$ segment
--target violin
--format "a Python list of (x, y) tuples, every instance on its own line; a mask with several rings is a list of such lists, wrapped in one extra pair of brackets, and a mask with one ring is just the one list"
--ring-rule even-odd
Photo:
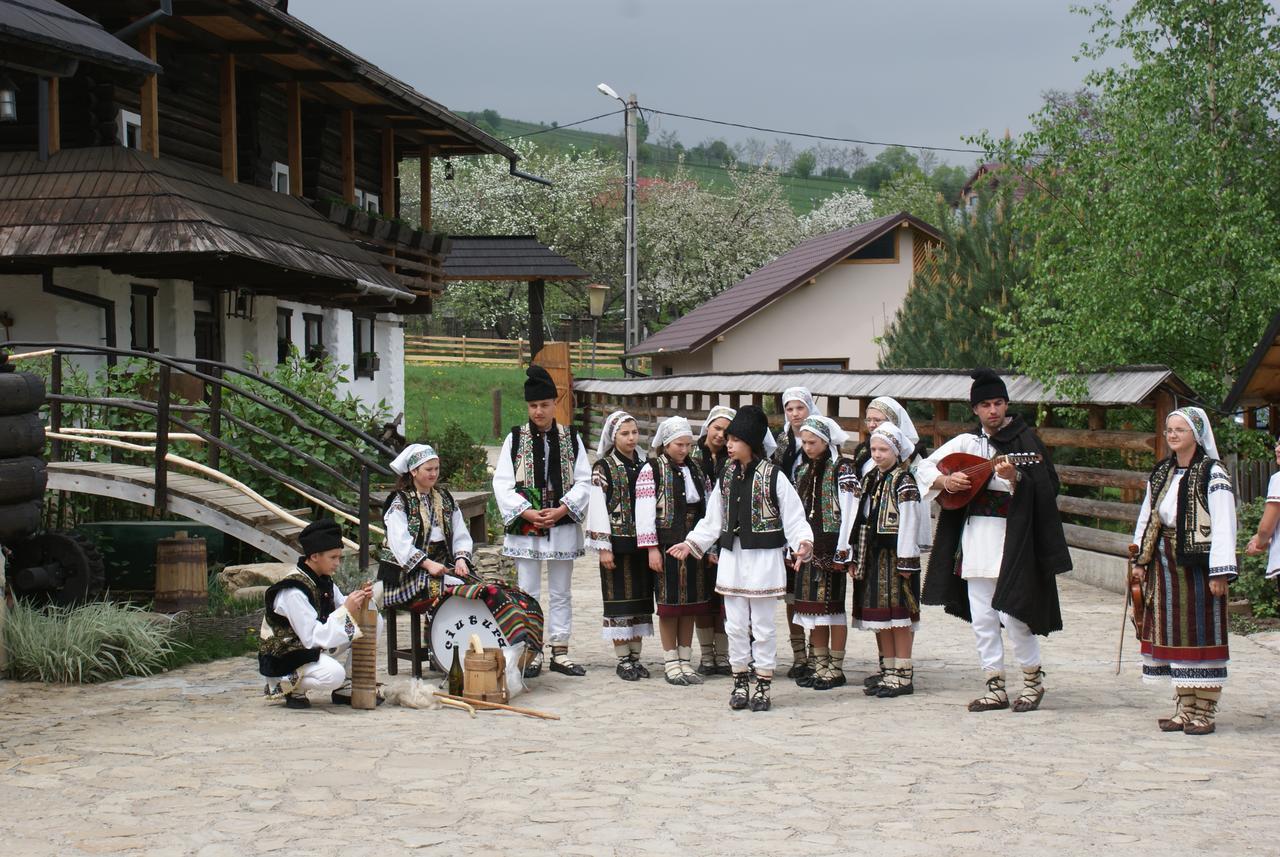
[(1018, 466), (1037, 464), (1042, 462), (1042, 456), (1038, 453), (1009, 453), (989, 459), (963, 452), (955, 452), (944, 457), (938, 464), (939, 471), (945, 475), (959, 473), (968, 477), (970, 484), (968, 488), (961, 491), (953, 492), (943, 491), (937, 499), (943, 509), (953, 510), (962, 508), (970, 503), (979, 491), (983, 490), (998, 464), (1005, 462)]
[(1135, 631), (1139, 639), (1141, 638), (1145, 607), (1145, 601), (1142, 583), (1135, 578), (1133, 571), (1140, 548), (1135, 544), (1129, 544), (1128, 549), (1128, 556), (1129, 578), (1127, 582), (1132, 606), (1132, 619)]

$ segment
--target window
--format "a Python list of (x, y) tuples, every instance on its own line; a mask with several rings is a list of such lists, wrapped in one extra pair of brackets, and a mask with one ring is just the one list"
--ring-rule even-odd
[(779, 359), (779, 370), (786, 372), (815, 371), (844, 371), (848, 369), (848, 358), (817, 358), (813, 359)]
[(126, 148), (141, 149), (141, 116), (137, 113), (121, 109), (118, 113), (116, 125), (117, 139), (118, 143)]
[(314, 362), (320, 362), (326, 354), (323, 338), (323, 317), (318, 314), (303, 313), (304, 331), (304, 353), (307, 360)]
[(287, 361), (292, 343), (292, 323), (293, 309), (277, 308), (277, 363), (283, 363)]
[(897, 261), (897, 230), (894, 229), (876, 239), (869, 244), (847, 258), (848, 262), (861, 262), (880, 263)]
[(373, 378), (375, 373), (380, 367), (380, 361), (375, 351), (374, 338), (374, 318), (370, 316), (353, 315), (353, 347), (355, 367), (355, 378)]
[(158, 289), (134, 284), (131, 288), (131, 349), (139, 351), (156, 352), (155, 341), (156, 322), (155, 315), (155, 299)]
[(357, 189), (355, 192), (355, 204), (358, 210), (376, 214), (381, 213), (380, 202), (380, 196), (376, 194)]
[(287, 194), (290, 193), (290, 174), (288, 165), (280, 162), (272, 162), (272, 189), (278, 192)]

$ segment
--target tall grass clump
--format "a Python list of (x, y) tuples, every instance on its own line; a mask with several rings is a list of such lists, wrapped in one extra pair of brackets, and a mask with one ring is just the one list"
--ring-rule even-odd
[(176, 650), (169, 623), (156, 624), (142, 608), (127, 604), (100, 602), (74, 607), (35, 607), (19, 601), (8, 614), (4, 629), (9, 662), (9, 675), (12, 679), (50, 683), (94, 683), (130, 676), (147, 676), (161, 669)]

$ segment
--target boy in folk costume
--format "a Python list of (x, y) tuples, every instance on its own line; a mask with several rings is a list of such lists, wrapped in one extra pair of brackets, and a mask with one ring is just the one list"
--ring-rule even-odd
[(309, 524), (299, 535), (302, 552), (295, 569), (266, 590), (264, 619), (260, 631), (259, 668), (262, 675), (277, 680), (287, 708), (299, 709), (310, 708), (307, 691), (330, 692), (333, 704), (350, 704), (350, 644), (362, 635), (353, 615), (362, 609), (370, 596), (370, 588), (366, 586), (345, 596), (331, 579), (341, 564), (343, 545), (341, 528), (334, 520), (325, 519)]
[(859, 606), (861, 628), (874, 630), (884, 641), (884, 676), (881, 682), (864, 688), (866, 695), (887, 698), (914, 693), (912, 651), (914, 631), (918, 624), (921, 575), (919, 529), (924, 504), (908, 463), (915, 446), (895, 424), (886, 421), (878, 426), (869, 437), (870, 454), (875, 466), (862, 482), (863, 491), (856, 522), (857, 560), (850, 573), (856, 578), (855, 599)]
[(851, 460), (840, 455), (839, 447), (848, 437), (839, 425), (826, 417), (809, 417), (802, 423), (798, 432), (802, 442), (804, 459), (798, 467), (796, 487), (814, 535), (813, 559), (800, 567), (795, 576), (795, 620), (810, 633), (815, 661), (814, 690), (826, 690), (847, 684), (843, 669), (848, 629), (845, 607), (846, 589), (846, 569), (851, 559), (850, 539), (860, 488)]
[[(575, 427), (558, 425), (555, 419), (556, 387), (549, 373), (541, 365), (528, 367), (525, 391), (529, 422), (513, 428), (504, 442), (493, 477), (494, 497), (506, 529), (503, 553), (515, 560), (519, 587), (540, 602), (542, 565), (546, 563), (549, 592), (546, 629), (552, 652), (551, 671), (571, 676), (585, 676), (585, 669), (568, 658), (571, 623), (571, 582), (574, 559), (585, 554), (581, 523), (586, 517), (591, 487), (591, 468), (584, 445)], [(530, 678), (539, 674), (543, 658), (540, 651), (525, 672)]]
[[(734, 408), (718, 405), (710, 410), (702, 425), (698, 439), (690, 454), (692, 465), (701, 476), (704, 488), (704, 496), (712, 491), (728, 461), (726, 429), (736, 412)], [(728, 654), (728, 639), (724, 629), (723, 601), (718, 593), (713, 593), (711, 613), (696, 616), (695, 628), (700, 648), (700, 663), (697, 670), (700, 675), (732, 675)], [(704, 559), (713, 572), (718, 559), (717, 551), (713, 549)]]
[(1037, 710), (1045, 693), (1039, 636), (1063, 628), (1055, 577), (1072, 567), (1056, 502), (1059, 482), (1046, 448), (1022, 417), (1008, 415), (1008, 395), (1004, 382), (989, 369), (972, 372), (971, 404), (980, 426), (955, 437), (917, 465), (916, 478), (931, 499), (940, 492), (964, 492), (970, 488), (970, 479), (963, 473), (942, 474), (938, 462), (955, 451), (990, 459), (1005, 453), (1039, 453), (1043, 463), (1019, 468), (1006, 461), (998, 462), (988, 483), (964, 508), (941, 511), (921, 603), (943, 605), (947, 612), (971, 622), (986, 680), (987, 693), (969, 703), (969, 710), (977, 712), (1010, 708), (1003, 670), (1004, 653), (1001, 626), (1008, 630), (1023, 676), (1023, 686), (1012, 706), (1016, 712)]
[[(806, 520), (802, 503), (789, 481), (764, 456), (768, 425), (764, 412), (756, 406), (745, 406), (737, 411), (727, 430), (730, 461), (707, 500), (707, 513), (684, 542), (669, 549), (668, 554), (680, 560), (692, 555), (702, 556), (718, 542), (720, 551), (715, 590), (723, 596), (734, 684), (729, 701), (730, 709), (768, 710), (771, 706), (770, 691), (776, 656), (775, 601), (786, 592), (786, 548), (795, 552), (797, 566), (811, 558), (814, 535)], [(753, 660), (757, 677), (755, 693), (750, 695), (750, 665)]]
[(613, 644), (618, 662), (615, 673), (626, 682), (649, 677), (649, 671), (641, 664), (642, 638), (653, 634), (653, 579), (648, 567), (647, 553), (637, 545), (636, 491), (643, 460), (636, 452), (639, 439), (638, 425), (630, 414), (618, 410), (606, 417), (597, 449), (587, 520), (587, 546), (598, 553), (603, 601), (603, 637)]
[[(805, 387), (793, 387), (784, 391), (782, 398), (785, 422), (772, 452), (766, 451), (788, 479), (795, 484), (798, 469), (804, 458), (799, 429), (805, 419), (822, 415), (811, 393)], [(807, 645), (804, 628), (795, 622), (795, 574), (793, 570), (787, 570), (787, 588), (785, 597), (790, 643), (793, 653), (793, 663), (787, 674), (801, 686), (812, 686), (815, 679), (815, 659), (811, 643)]]
[(1177, 708), (1173, 717), (1157, 719), (1160, 731), (1200, 735), (1214, 733), (1217, 710), (1229, 660), (1227, 601), (1229, 583), (1237, 577), (1235, 497), (1227, 471), (1220, 462), (1212, 429), (1204, 409), (1186, 406), (1169, 414), (1164, 429), (1171, 455), (1157, 463), (1150, 477), (1133, 539), (1141, 547), (1133, 569), (1134, 579), (1142, 584), (1146, 609), (1140, 634), (1144, 681), (1173, 684)]
[(676, 685), (702, 684), (703, 679), (690, 664), (695, 618), (712, 613), (715, 590), (714, 572), (701, 557), (676, 558), (663, 552), (684, 540), (689, 532), (702, 517), (705, 509), (705, 490), (701, 478), (689, 465), (688, 457), (693, 438), (691, 427), (685, 417), (673, 416), (659, 424), (652, 443), (653, 458), (641, 469), (637, 484), (637, 523), (638, 545), (648, 548), (648, 567), (654, 575), (666, 682)]

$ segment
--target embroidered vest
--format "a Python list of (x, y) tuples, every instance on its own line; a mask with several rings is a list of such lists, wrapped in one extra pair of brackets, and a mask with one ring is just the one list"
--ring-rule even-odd
[(633, 553), (636, 549), (636, 523), (635, 519), (636, 481), (643, 463), (638, 457), (633, 462), (622, 458), (614, 449), (606, 457), (597, 461), (593, 468), (593, 478), (604, 493), (610, 521), (610, 537), (613, 553)]
[[(517, 492), (532, 502), (535, 509), (549, 509), (558, 506), (566, 491), (572, 486), (578, 443), (578, 434), (575, 426), (564, 426), (554, 423), (546, 433), (549, 438), (549, 450), (541, 443), (542, 433), (527, 424), (512, 427), (511, 454)], [(573, 516), (565, 516), (555, 526), (574, 525)], [(550, 465), (544, 468), (544, 456), (548, 451), (552, 457)]]
[[(453, 549), (453, 515), (457, 508), (457, 503), (449, 491), (434, 486), (430, 493), (430, 502), (422, 503), (423, 498), (416, 490), (396, 491), (388, 496), (384, 508), (391, 509), (398, 503), (403, 507), (407, 518), (408, 530), (415, 548), (426, 551), (429, 547), (428, 540), (433, 526), (439, 526), (443, 536), (444, 553), (447, 558), (446, 565), (452, 566), (456, 560)], [(399, 564), (387, 544), (384, 541), (378, 555), (380, 561), (395, 564)]]
[(329, 613), (322, 607), (317, 585), (310, 575), (297, 568), (269, 588), (264, 595), (265, 607), (264, 617), (260, 630), (259, 661), (260, 674), (271, 677), (288, 676), (305, 664), (317, 661), (321, 652), (319, 647), (309, 649), (303, 646), (296, 632), (286, 617), (276, 613), (273, 609), (275, 598), (283, 589), (294, 588), (300, 589), (315, 609), (321, 621), (327, 620)]
[(696, 465), (695, 472), (700, 473), (704, 486), (704, 496), (714, 488), (728, 461), (727, 452), (723, 452), (717, 457), (702, 440), (690, 451), (691, 466)]
[[(694, 487), (700, 500), (691, 507), (687, 500), (684, 474), (681, 468), (673, 463), (667, 455), (663, 454), (649, 462), (654, 474), (656, 509), (656, 526), (659, 543), (665, 546), (677, 544), (685, 539), (690, 529), (688, 515), (692, 513), (695, 519), (700, 518), (704, 507), (705, 491), (698, 476), (694, 476)], [(690, 473), (695, 473), (691, 466)]]
[(864, 496), (868, 498), (866, 503), (860, 505), (853, 536), (857, 543), (856, 560), (861, 566), (868, 562), (872, 543), (896, 549), (900, 523), (900, 504), (907, 502), (920, 502), (921, 496), (914, 477), (905, 463), (900, 462), (887, 473), (881, 473), (877, 468), (871, 471), (863, 484)]
[(829, 455), (825, 455), (817, 463), (806, 459), (798, 467), (796, 484), (808, 518), (816, 534), (820, 532), (831, 535), (838, 535), (841, 523), (841, 512), (839, 492), (842, 485), (849, 491), (856, 492), (857, 481), (852, 460), (842, 457), (833, 462)]
[[(1175, 555), (1178, 563), (1186, 565), (1207, 565), (1212, 533), (1211, 520), (1208, 508), (1208, 497), (1213, 466), (1221, 463), (1198, 452), (1186, 470), (1178, 486), (1177, 513), (1175, 532)], [(1141, 565), (1149, 564), (1153, 560), (1162, 524), (1158, 512), (1168, 490), (1176, 469), (1176, 458), (1171, 456), (1157, 464), (1150, 477), (1151, 509), (1137, 562)], [(1228, 480), (1224, 490), (1230, 490), (1231, 486)]]
[(791, 433), (784, 428), (777, 437), (777, 447), (774, 453), (773, 461), (782, 471), (786, 478), (791, 479), (797, 460), (803, 457), (802, 449), (795, 441)]
[(731, 551), (736, 536), (744, 549), (763, 549), (782, 548), (786, 543), (780, 512), (777, 489), (779, 468), (770, 461), (758, 459), (744, 469), (737, 461), (727, 464), (722, 474), (720, 484), (723, 523), (719, 543), (722, 548)]

